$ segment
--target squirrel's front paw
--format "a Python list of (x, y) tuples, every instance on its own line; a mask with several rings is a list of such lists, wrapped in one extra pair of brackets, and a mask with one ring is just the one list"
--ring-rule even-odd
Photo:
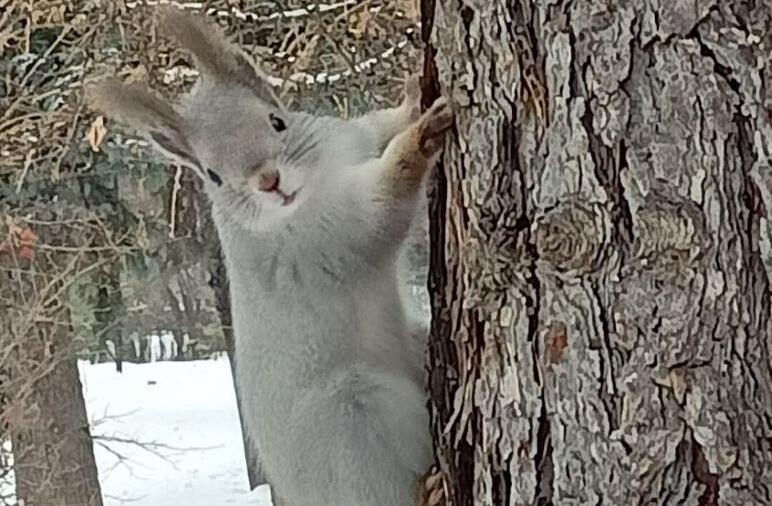
[(441, 471), (433, 467), (420, 481), (418, 501), (418, 506), (449, 506), (450, 504), (446, 488), (445, 478)]
[(383, 156), (387, 167), (387, 173), (391, 188), (401, 191), (406, 189), (411, 191), (421, 186), (416, 184), (433, 165), (444, 143), (444, 136), (453, 124), (453, 112), (446, 98), (440, 98), (405, 131), (394, 138), (386, 149)]
[(446, 98), (440, 96), (433, 104), (420, 118), (417, 125), (418, 133), (418, 141), (421, 152), (425, 157), (430, 158), (437, 153), (444, 143), (444, 134), (451, 128), (454, 119), (454, 115), (450, 104)]

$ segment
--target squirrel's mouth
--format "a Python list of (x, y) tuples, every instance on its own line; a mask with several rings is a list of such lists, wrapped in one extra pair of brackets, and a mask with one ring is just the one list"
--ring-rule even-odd
[(296, 189), (293, 193), (287, 194), (283, 192), (277, 188), (275, 191), (282, 199), (282, 206), (286, 206), (292, 204), (294, 201), (301, 188)]

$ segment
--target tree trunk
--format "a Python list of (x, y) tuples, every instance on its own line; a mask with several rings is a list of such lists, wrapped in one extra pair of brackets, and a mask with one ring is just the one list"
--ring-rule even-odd
[(442, 2), (422, 0), (423, 36), (427, 44), (425, 93), (430, 97), (439, 89), (456, 104), (456, 140), (448, 144), (431, 199), (431, 287), (433, 318), (429, 357), (432, 422), (438, 461), (458, 505), (609, 504), (772, 505), (772, 379), (769, 282), (772, 263), (770, 216), (772, 209), (772, 90), (769, 86), (772, 7), (769, 2), (539, 1)]
[(147, 363), (151, 362), (150, 349), (150, 345), (151, 337), (147, 335), (139, 337), (139, 354), (138, 363)]
[(102, 350), (108, 350), (107, 341), (113, 342), (115, 352), (113, 358), (117, 372), (121, 373), (123, 369), (123, 363), (126, 353), (123, 337), (123, 331), (125, 319), (125, 312), (120, 282), (121, 270), (121, 265), (118, 261), (109, 263), (97, 278), (98, 287), (97, 296), (97, 306), (94, 313), (95, 319), (94, 331), (99, 337), (99, 344)]
[[(187, 305), (187, 301), (183, 294), (182, 309), (180, 306), (180, 300), (174, 292), (171, 287), (166, 285), (167, 301), (174, 316), (171, 332), (177, 345), (177, 355), (172, 359), (177, 360), (185, 360), (184, 351), (185, 340), (183, 335), (186, 329), (192, 335), (195, 323), (190, 320)], [(180, 285), (180, 292), (183, 293), (183, 289)]]
[[(37, 376), (35, 382), (15, 395), (23, 396), (15, 400), (23, 406), (24, 418), (11, 426), (17, 499), (20, 506), (101, 506), (102, 502), (97, 470), (77, 365), (69, 346), (70, 341), (66, 326), (48, 327), (41, 323), (38, 338), (30, 336), (24, 351), (25, 356), (14, 373), (27, 381)], [(48, 330), (59, 335), (43, 335)]]

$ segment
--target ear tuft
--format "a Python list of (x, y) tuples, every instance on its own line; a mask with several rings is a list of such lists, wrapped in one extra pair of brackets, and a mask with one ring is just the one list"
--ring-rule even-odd
[(187, 140), (185, 122), (170, 104), (156, 95), (144, 86), (137, 84), (126, 84), (115, 78), (106, 78), (99, 82), (88, 85), (85, 90), (87, 103), (95, 110), (120, 121), (135, 129), (169, 157), (174, 158), (196, 170), (201, 170), (195, 155)]
[(221, 83), (236, 84), (254, 92), (261, 99), (273, 105), (282, 106), (267, 78), (255, 64), (250, 56), (229, 40), (224, 31), (214, 21), (210, 21), (202, 15), (196, 15), (171, 6), (159, 7), (159, 28), (181, 46), (192, 53), (203, 74)]
[(179, 116), (171, 105), (164, 101), (147, 88), (138, 84), (126, 84), (115, 78), (106, 78), (99, 82), (88, 85), (86, 89), (86, 98), (91, 107), (109, 116), (113, 116), (127, 123), (133, 127), (142, 129), (155, 128), (178, 128), (182, 122)]
[(123, 93), (124, 84), (116, 78), (110, 77), (97, 82), (91, 83), (84, 86), (84, 91), (86, 103), (94, 110), (104, 114), (111, 115), (114, 109), (114, 104), (113, 97), (121, 96)]
[(221, 28), (213, 22), (204, 19), (202, 15), (195, 15), (180, 9), (169, 6), (159, 7), (158, 25), (165, 35), (170, 37), (184, 48), (192, 52), (199, 66), (216, 78), (228, 73), (229, 69), (228, 60), (232, 59), (231, 53), (239, 49), (230, 43)]

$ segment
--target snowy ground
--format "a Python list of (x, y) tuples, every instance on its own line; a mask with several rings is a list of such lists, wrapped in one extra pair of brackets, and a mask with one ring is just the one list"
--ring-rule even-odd
[(116, 373), (113, 363), (93, 365), (86, 362), (80, 363), (84, 394), (95, 437), (95, 452), (106, 506), (268, 506), (272, 503), (266, 486), (249, 493), (234, 391), (227, 358), (213, 360), (182, 362), (157, 362), (139, 365), (125, 364), (123, 374)]

